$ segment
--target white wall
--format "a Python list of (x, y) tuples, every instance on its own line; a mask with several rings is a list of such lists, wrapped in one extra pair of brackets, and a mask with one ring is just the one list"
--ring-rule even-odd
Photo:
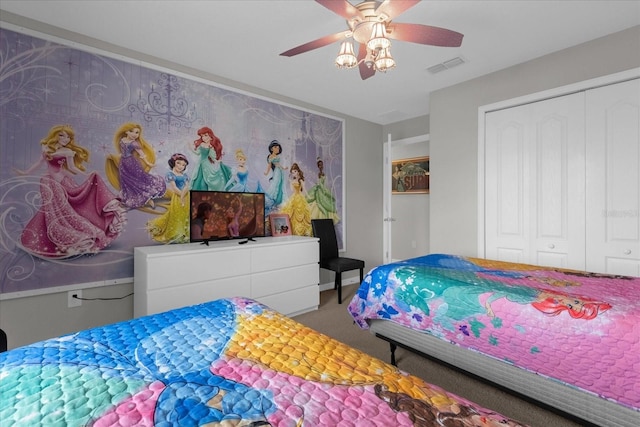
[(426, 115), (386, 125), (383, 128), (383, 142), (387, 142), (387, 136), (391, 134), (391, 140), (400, 140), (423, 135), (429, 134), (429, 116)]
[(450, 87), (433, 92), (430, 99), (431, 210), (430, 215), (431, 251), (477, 256), (478, 166), (478, 108), (483, 105), (590, 79), (626, 70), (640, 66), (640, 25), (629, 29), (570, 48)]
[[(188, 68), (121, 47), (111, 45), (3, 11), (2, 20), (12, 24), (118, 54), (139, 59), (144, 62), (154, 64), (293, 105), (345, 119), (346, 207), (346, 255), (365, 260), (367, 267), (372, 267), (382, 262), (382, 191), (382, 142), (382, 126), (351, 117), (262, 90)], [(129, 319), (133, 316), (133, 306), (131, 297), (120, 300), (106, 301), (84, 301), (81, 307), (67, 308), (67, 292), (14, 299), (0, 300), (0, 328), (7, 332), (9, 349), (58, 335), (75, 332), (87, 328)], [(83, 291), (83, 298), (112, 298), (126, 295), (133, 291), (132, 283), (115, 286), (94, 288)], [(321, 283), (332, 281), (324, 272), (321, 276)], [(351, 277), (356, 271), (345, 275), (345, 279)], [(69, 285), (74, 283), (71, 276)]]

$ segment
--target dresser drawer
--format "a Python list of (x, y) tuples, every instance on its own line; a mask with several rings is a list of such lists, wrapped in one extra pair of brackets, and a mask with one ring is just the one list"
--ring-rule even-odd
[(271, 247), (253, 247), (251, 254), (251, 269), (252, 273), (281, 269), (306, 264), (315, 263), (319, 263), (319, 244), (317, 240), (284, 245), (275, 245)]
[(292, 316), (317, 309), (319, 304), (319, 294), (317, 285), (298, 289), (282, 293), (257, 298), (258, 301), (279, 312), (288, 316)]
[(251, 295), (256, 298), (271, 294), (274, 294), (300, 288), (319, 284), (319, 265), (316, 263), (281, 269), (267, 272), (255, 273), (251, 276)]
[(178, 253), (172, 256), (164, 256), (147, 259), (147, 283), (148, 289), (159, 289), (187, 284), (214, 280), (251, 274), (249, 263), (246, 259), (247, 254), (239, 251), (212, 251), (204, 250), (199, 252), (184, 254)]

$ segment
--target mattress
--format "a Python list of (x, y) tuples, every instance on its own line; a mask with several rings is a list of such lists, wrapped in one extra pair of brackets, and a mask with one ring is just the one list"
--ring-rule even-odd
[(212, 425), (245, 426), (383, 426), (444, 425), (451, 422), (464, 423), (492, 422), (515, 426), (520, 424), (454, 395), (302, 325), (253, 300), (233, 298), (187, 307), (47, 340), (0, 354), (0, 426), (58, 425), (63, 426), (178, 426)]
[(561, 411), (569, 416), (581, 419), (596, 425), (610, 427), (638, 427), (640, 423), (640, 414), (635, 410), (546, 377), (522, 369), (460, 346), (403, 326), (388, 320), (369, 320), (370, 326), (369, 331), (376, 336), (389, 342), (438, 360), (463, 371), (515, 392), (520, 395)]
[[(572, 389), (616, 404), (611, 409), (620, 408), (637, 422), (640, 418), (640, 278), (614, 276), (438, 254), (433, 254), (374, 268), (368, 273), (349, 306), (349, 311), (360, 326), (366, 328), (377, 318), (416, 331), (415, 340), (405, 345), (416, 347), (420, 336), (434, 337), (454, 347), (500, 362), (493, 370), (505, 366), (564, 385), (563, 390)], [(502, 373), (489, 370), (482, 375), (491, 380)], [(573, 409), (563, 404), (565, 412), (574, 413)], [(554, 398), (546, 398), (547, 403), (554, 404)], [(528, 387), (519, 387), (527, 394)]]

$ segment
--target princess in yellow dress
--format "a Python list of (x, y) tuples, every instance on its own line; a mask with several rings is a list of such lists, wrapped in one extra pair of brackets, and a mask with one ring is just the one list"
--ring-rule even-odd
[(311, 211), (304, 194), (304, 175), (297, 163), (292, 163), (289, 176), (290, 184), (293, 194), (284, 204), (280, 212), (288, 214), (290, 218), (292, 229), (292, 234), (303, 236), (312, 236), (311, 219)]
[(158, 242), (165, 243), (182, 243), (189, 242), (189, 178), (185, 171), (189, 162), (186, 156), (180, 153), (174, 153), (168, 161), (170, 172), (166, 175), (167, 187), (171, 196), (171, 201), (167, 211), (161, 216), (147, 222), (147, 229), (152, 239)]

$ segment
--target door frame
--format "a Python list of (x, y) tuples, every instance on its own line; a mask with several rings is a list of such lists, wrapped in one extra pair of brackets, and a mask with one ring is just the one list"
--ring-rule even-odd
[(430, 142), (430, 134), (424, 134), (412, 137), (396, 140), (392, 140), (392, 134), (387, 134), (387, 141), (383, 143), (383, 217), (383, 255), (383, 263), (386, 264), (392, 262), (392, 229), (391, 224), (393, 221), (391, 199), (392, 201), (391, 175), (392, 171), (393, 149), (400, 146), (426, 142)]

